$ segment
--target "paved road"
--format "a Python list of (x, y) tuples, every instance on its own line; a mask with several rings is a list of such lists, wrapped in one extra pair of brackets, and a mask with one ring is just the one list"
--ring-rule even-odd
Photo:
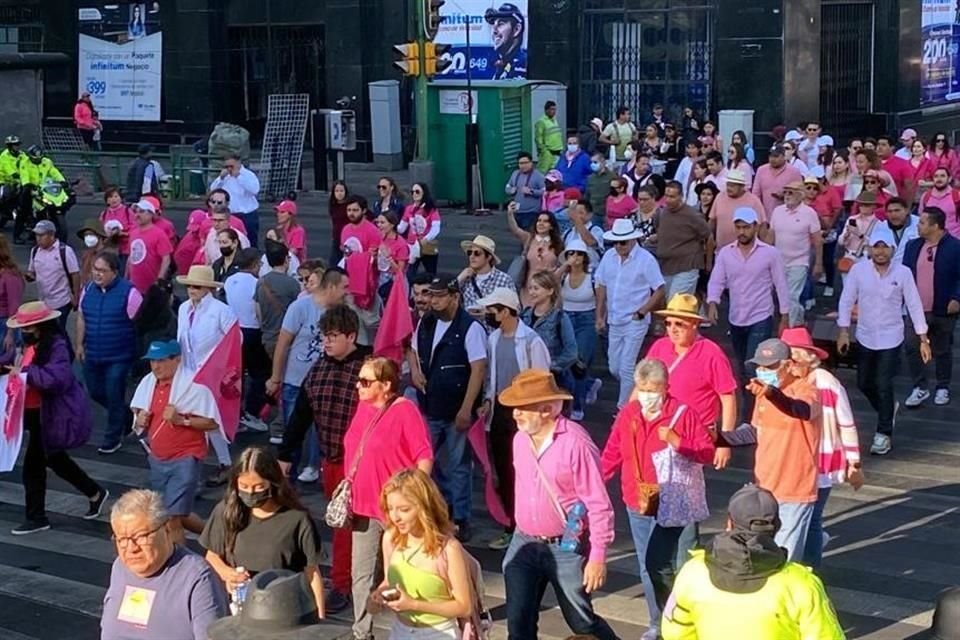
[[(930, 407), (901, 414), (894, 451), (884, 459), (868, 458), (865, 463), (868, 485), (856, 493), (844, 487), (835, 491), (828, 505), (826, 523), (832, 538), (821, 573), (849, 638), (901, 640), (930, 625), (932, 600), (943, 587), (960, 583), (960, 514), (960, 440), (955, 409)], [(114, 555), (107, 518), (84, 522), (85, 500), (59, 478), (50, 477), (48, 507), (53, 528), (47, 533), (15, 538), (8, 531), (21, 521), (23, 496), (18, 470), (0, 476), (0, 638), (7, 640), (97, 638), (100, 607)], [(648, 622), (623, 507), (618, 507), (616, 540), (610, 554), (609, 578), (595, 605), (623, 638), (638, 638)], [(80, 464), (116, 496), (128, 488), (147, 486), (146, 460), (137, 445), (127, 445), (115, 456), (98, 456), (95, 450), (103, 418), (100, 412), (92, 443), (74, 452)], [(445, 215), (440, 268), (459, 269), (461, 264), (457, 242), (481, 232), (494, 237), (501, 246), (501, 255), (510, 255), (518, 249), (500, 217), (477, 218), (451, 213)], [(496, 636), (505, 638), (503, 601), (504, 590), (500, 567), (502, 552), (487, 551), (485, 544), (498, 530), (483, 512), (479, 486), (475, 493), (476, 533), (470, 547), (485, 568), (488, 600), (498, 622)], [(714, 516), (702, 527), (707, 538), (721, 529), (726, 499), (751, 476), (751, 453), (737, 452), (732, 469), (708, 473), (709, 499)], [(329, 231), (322, 198), (303, 196), (301, 219), (308, 230), (311, 249), (319, 256), (326, 252)], [(608, 377), (599, 402), (587, 416), (586, 425), (600, 446), (605, 441), (614, 407), (614, 388)], [(564, 638), (569, 632), (549, 595), (541, 619), (541, 638)], [(872, 420), (866, 401), (854, 389), (851, 395), (860, 423), (864, 450), (868, 446)], [(221, 496), (221, 491), (203, 490), (197, 508), (206, 515)], [(323, 501), (314, 485), (301, 488), (315, 514), (322, 513)], [(74, 229), (84, 217), (98, 210), (94, 204), (81, 203), (70, 215)], [(373, 186), (376, 173), (351, 174), (352, 183)], [(189, 205), (172, 206), (170, 215), (181, 228)], [(241, 434), (236, 451), (246, 444), (266, 441), (266, 435)], [(707, 335), (729, 346), (723, 329), (707, 329)], [(896, 387), (901, 398), (908, 392), (907, 381), (899, 376)], [(852, 371), (840, 371), (841, 378), (853, 388)], [(621, 505), (618, 489), (614, 489), (614, 505)], [(21, 248), (17, 250), (23, 261), (27, 252)]]

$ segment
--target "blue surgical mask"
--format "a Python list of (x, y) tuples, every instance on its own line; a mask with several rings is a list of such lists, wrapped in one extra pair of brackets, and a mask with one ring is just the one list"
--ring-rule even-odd
[(599, 162), (594, 161), (590, 163), (590, 168), (592, 172), (597, 172), (600, 170), (600, 166), (601, 166)]
[(568, 143), (567, 148), (568, 153), (575, 153), (579, 151), (579, 145), (577, 144), (569, 144)]
[(775, 370), (763, 368), (757, 368), (756, 373), (756, 378), (762, 383), (775, 388), (779, 387), (780, 380), (777, 371)]

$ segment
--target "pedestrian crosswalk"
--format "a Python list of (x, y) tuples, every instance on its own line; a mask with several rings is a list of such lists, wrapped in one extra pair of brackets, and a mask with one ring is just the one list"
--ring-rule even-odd
[[(831, 535), (821, 573), (849, 638), (902, 640), (930, 626), (933, 600), (941, 589), (960, 582), (960, 436), (949, 408), (930, 407), (900, 415), (893, 454), (864, 461), (868, 485), (858, 492), (846, 487), (835, 488), (827, 509), (826, 526)], [(51, 473), (48, 485), (47, 507), (52, 526), (48, 532), (14, 537), (8, 531), (22, 521), (23, 495), (18, 469), (0, 476), (0, 637), (4, 640), (38, 640), (99, 637), (99, 612), (116, 552), (110, 540), (109, 504), (97, 520), (82, 520), (88, 504), (85, 498)], [(617, 536), (609, 555), (607, 583), (594, 599), (595, 606), (622, 638), (639, 638), (649, 622), (637, 575), (638, 567), (617, 484), (610, 484), (617, 515)], [(148, 486), (147, 462), (141, 449), (133, 442), (111, 456), (98, 455), (93, 444), (77, 449), (72, 455), (89, 474), (112, 492), (111, 502), (128, 488)], [(484, 567), (488, 603), (497, 621), (494, 638), (506, 638), (503, 603), (506, 596), (500, 566), (504, 551), (489, 550), (485, 544), (502, 532), (486, 515), (479, 483), (474, 498), (475, 534), (468, 546)], [(704, 539), (723, 529), (725, 502), (738, 487), (750, 480), (751, 453), (736, 451), (731, 469), (706, 474), (712, 517), (700, 528)], [(549, 590), (541, 614), (540, 638), (549, 639), (570, 635)], [(197, 503), (198, 512), (205, 517), (222, 495), (222, 490), (202, 488)], [(301, 487), (307, 504), (318, 519), (325, 503), (316, 486)], [(871, 416), (859, 394), (851, 393), (862, 426), (862, 442), (870, 434)], [(601, 446), (610, 423), (587, 416), (587, 426)], [(242, 434), (234, 452), (247, 443), (267, 443), (267, 434)], [(611, 399), (603, 399), (592, 410), (595, 417), (612, 415)], [(379, 634), (384, 638), (391, 619), (378, 618)], [(840, 374), (849, 384), (850, 371)], [(348, 621), (348, 611), (337, 617)]]

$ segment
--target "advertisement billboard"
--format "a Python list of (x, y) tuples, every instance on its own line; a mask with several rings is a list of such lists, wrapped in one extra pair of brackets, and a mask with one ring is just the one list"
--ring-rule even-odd
[(494, 80), (526, 78), (529, 24), (527, 0), (516, 0), (512, 3), (494, 2), (487, 0), (459, 0), (455, 2), (447, 2), (440, 8), (441, 22), (438, 33), (434, 41), (439, 44), (449, 44), (450, 48), (444, 56), (453, 62), (439, 78), (465, 81), (469, 64), (471, 80)]
[(960, 69), (958, 69), (958, 48), (960, 48), (960, 15), (958, 15), (958, 0), (922, 0), (921, 9), (922, 44), (921, 61), (921, 104), (928, 105), (953, 101), (960, 98)]
[(80, 91), (88, 91), (101, 120), (142, 121), (159, 121), (161, 117), (162, 40), (160, 27), (158, 2), (123, 4), (104, 4), (79, 8), (78, 85)]

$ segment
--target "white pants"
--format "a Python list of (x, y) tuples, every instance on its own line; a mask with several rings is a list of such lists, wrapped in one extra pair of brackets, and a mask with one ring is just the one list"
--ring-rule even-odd
[(608, 326), (608, 367), (611, 374), (620, 381), (620, 389), (617, 407), (620, 408), (628, 402), (634, 386), (633, 374), (643, 342), (650, 325), (649, 318), (642, 321), (632, 320), (625, 324)]
[(390, 640), (459, 640), (460, 636), (460, 630), (458, 625), (453, 620), (436, 627), (414, 627), (404, 624), (398, 620), (394, 620), (389, 636)]
[(219, 465), (228, 467), (232, 465), (232, 461), (229, 449), (229, 444), (219, 429), (215, 429), (207, 432), (209, 442), (212, 446), (215, 452)]
[(805, 319), (805, 309), (800, 299), (807, 281), (809, 269), (809, 266), (790, 266), (786, 268), (786, 275), (790, 298), (790, 306), (789, 323), (791, 327), (803, 326)]
[(685, 294), (696, 295), (696, 290), (699, 279), (699, 270), (694, 269), (667, 276), (663, 276), (665, 281), (666, 299), (668, 303), (676, 294)]

